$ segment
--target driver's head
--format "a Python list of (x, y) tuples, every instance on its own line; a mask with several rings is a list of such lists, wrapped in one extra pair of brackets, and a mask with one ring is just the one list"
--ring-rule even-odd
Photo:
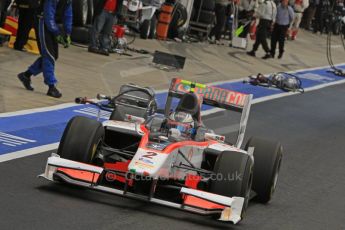
[(202, 103), (201, 99), (194, 93), (185, 93), (181, 98), (177, 106), (175, 111), (178, 112), (184, 112), (189, 114), (197, 121), (199, 121), (200, 117), (200, 107)]
[(181, 133), (182, 134), (186, 135), (190, 135), (194, 134), (194, 120), (191, 114), (186, 112), (181, 111), (178, 111), (171, 113), (168, 120), (168, 124), (169, 128), (171, 128), (178, 129)]

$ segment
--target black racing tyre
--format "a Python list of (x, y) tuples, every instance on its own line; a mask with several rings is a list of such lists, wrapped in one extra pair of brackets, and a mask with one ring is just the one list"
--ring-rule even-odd
[(253, 161), (249, 155), (237, 152), (229, 151), (224, 151), (218, 156), (214, 166), (214, 171), (216, 178), (212, 178), (209, 185), (209, 192), (225, 196), (230, 197), (236, 196), (245, 198), (241, 216), (244, 217), (248, 204), (249, 203), (251, 187), (253, 179)]
[(172, 20), (170, 24), (170, 27), (179, 28), (183, 26), (186, 22), (188, 17), (188, 13), (186, 7), (180, 3), (178, 3), (175, 5), (174, 14)]
[[(204, 10), (210, 11), (214, 11), (215, 7), (215, 1), (213, 0), (204, 0), (201, 9)], [(195, 2), (194, 0), (194, 8), (197, 10), (199, 10), (201, 2), (200, 0), (196, 0)]]
[(73, 22), (74, 26), (83, 26), (87, 23), (88, 13), (88, 0), (74, 0), (72, 1), (73, 15)]
[(92, 24), (93, 20), (94, 12), (94, 0), (88, 0), (88, 8), (87, 19), (86, 23), (88, 24)]
[(148, 38), (150, 33), (151, 21), (149, 20), (144, 20), (144, 21), (141, 26), (140, 31), (140, 38), (145, 39), (147, 39)]
[(71, 38), (73, 42), (84, 44), (88, 44), (89, 42), (89, 28), (85, 27), (78, 27), (74, 26), (72, 30)]
[(168, 37), (172, 39), (176, 38), (174, 37), (179, 37), (179, 28), (180, 28), (186, 23), (187, 19), (187, 11), (185, 7), (182, 4), (178, 3), (175, 6), (173, 17), (171, 22), (169, 26), (169, 30)]
[(92, 163), (94, 157), (97, 151), (97, 149), (101, 144), (104, 137), (104, 128), (100, 122), (89, 118), (80, 116), (76, 116), (69, 121), (65, 129), (58, 148), (58, 154), (63, 158), (75, 161), (86, 163)]
[(213, 23), (215, 19), (215, 15), (214, 11), (208, 11), (202, 10), (201, 9), (200, 14), (198, 19), (198, 12), (196, 11), (194, 15), (193, 21), (197, 21), (199, 18), (199, 21), (198, 22), (206, 24), (211, 24)]
[(254, 173), (252, 189), (257, 193), (257, 200), (262, 203), (268, 203), (273, 197), (274, 192), (275, 192), (282, 159), (283, 152), (282, 147), (280, 143), (261, 139), (257, 138), (251, 138), (247, 143), (245, 149), (247, 149), (250, 147), (254, 147)]
[(150, 21), (150, 32), (148, 38), (150, 39), (154, 39), (156, 36), (157, 19), (156, 15), (153, 15), (153, 16)]

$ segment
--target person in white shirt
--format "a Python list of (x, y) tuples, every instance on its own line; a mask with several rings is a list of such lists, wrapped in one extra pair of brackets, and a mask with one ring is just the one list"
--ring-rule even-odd
[(294, 18), (289, 30), (290, 30), (288, 36), (289, 36), (291, 40), (295, 40), (298, 32), (301, 21), (303, 16), (303, 12), (308, 8), (309, 4), (309, 0), (290, 0), (289, 4), (293, 7), (294, 11)]
[(239, 37), (246, 38), (249, 32), (250, 26), (250, 21), (253, 21), (254, 17), (254, 13), (256, 10), (258, 6), (258, 0), (241, 0), (239, 4), (239, 17), (240, 23), (239, 21), (239, 26), (244, 25), (244, 30), (239, 36)]
[(263, 48), (266, 53), (266, 55), (264, 56), (270, 55), (270, 49), (267, 42), (268, 33), (271, 29), (276, 17), (277, 11), (276, 5), (273, 1), (269, 0), (266, 0), (260, 3), (259, 4), (254, 16), (255, 17), (259, 19), (259, 23), (257, 29), (256, 36), (256, 40), (251, 51), (247, 52), (248, 55), (256, 57), (256, 51), (261, 44)]

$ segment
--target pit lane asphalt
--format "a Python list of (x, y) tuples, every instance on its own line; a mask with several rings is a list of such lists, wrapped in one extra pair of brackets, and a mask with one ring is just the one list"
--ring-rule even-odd
[(345, 205), (344, 193), (345, 189), (345, 154), (344, 150), (345, 132), (345, 98), (343, 94), (345, 85), (339, 85), (319, 90), (253, 105), (246, 137), (257, 135), (266, 138), (281, 140), (284, 147), (284, 158), (278, 185), (278, 189), (272, 202), (268, 206), (252, 202), (247, 213), (247, 217), (238, 225), (220, 223), (204, 217), (168, 208), (115, 196), (73, 187), (68, 187), (37, 179), (37, 175), (43, 172), (46, 159), (50, 153), (46, 153), (2, 163), (0, 165), (0, 229), (114, 229), (250, 229), (294, 229), (328, 229), (337, 230), (344, 229)]

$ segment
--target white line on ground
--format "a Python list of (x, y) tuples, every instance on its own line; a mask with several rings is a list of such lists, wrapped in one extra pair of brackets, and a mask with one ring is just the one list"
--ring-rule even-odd
[(9, 134), (1, 132), (0, 133), (0, 137), (4, 137), (14, 139), (23, 141), (28, 142), (37, 142), (34, 140), (28, 139), (17, 136), (16, 136)]
[(0, 141), (2, 141), (14, 144), (18, 144), (19, 145), (27, 143), (27, 142), (20, 141), (16, 140), (13, 140), (9, 138), (3, 137), (0, 136)]
[(51, 144), (50, 144), (32, 148), (19, 151), (5, 154), (4, 155), (0, 155), (0, 162), (3, 162), (25, 157), (48, 151), (53, 150), (58, 148), (58, 146), (59, 142)]
[[(0, 155), (0, 162), (10, 161), (11, 160), (28, 156), (34, 155), (39, 153), (53, 150), (58, 147), (59, 142), (50, 144), (37, 147), (29, 149), (19, 151)], [(71, 103), (61, 104), (61, 105), (42, 108), (36, 109), (26, 110), (15, 112), (6, 113), (0, 114), (0, 117), (4, 117), (18, 115), (28, 114), (38, 112), (42, 112), (71, 107), (77, 104)], [(268, 96), (256, 99), (253, 100), (252, 104), (255, 104), (270, 100), (271, 100), (288, 96), (301, 94), (297, 92), (288, 92), (280, 94)], [(345, 83), (345, 79), (334, 82), (328, 83), (316, 86), (305, 89), (305, 93), (306, 92), (312, 91), (324, 88), (330, 86), (337, 85)], [(297, 70), (292, 72), (299, 72), (309, 70), (314, 70), (326, 68), (327, 67), (321, 67), (306, 69)], [(210, 114), (220, 110), (217, 108), (203, 112), (203, 115)], [(219, 84), (230, 82), (234, 82), (234, 80), (230, 80), (232, 81), (216, 82)], [(215, 82), (211, 85), (217, 84)], [(345, 64), (343, 63), (336, 66)]]
[(7, 117), (20, 115), (33, 114), (31, 113), (46, 112), (61, 109), (70, 108), (68, 107), (78, 106), (78, 104), (74, 103), (66, 103), (62, 104), (53, 106), (39, 108), (24, 110), (12, 112), (2, 113), (0, 113), (0, 117)]

